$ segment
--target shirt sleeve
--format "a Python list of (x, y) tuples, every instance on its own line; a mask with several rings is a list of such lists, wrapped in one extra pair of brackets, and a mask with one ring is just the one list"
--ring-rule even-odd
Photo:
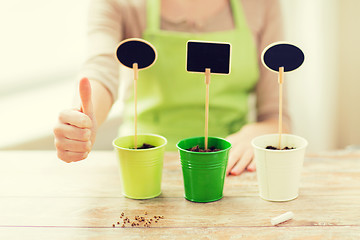
[[(264, 67), (261, 61), (261, 53), (265, 47), (274, 42), (283, 40), (283, 27), (281, 11), (281, 7), (278, 0), (263, 0), (262, 3), (264, 7), (264, 17), (260, 26), (260, 30), (257, 39), (259, 62), (259, 67), (260, 73), (259, 80), (256, 87), (256, 94), (257, 120), (260, 121), (266, 120), (272, 118), (278, 118), (279, 106), (279, 88), (278, 84), (277, 73), (270, 71)], [(286, 90), (286, 84), (284, 84), (283, 95), (283, 123), (290, 127), (290, 118), (288, 108)]]
[(116, 58), (115, 55), (116, 48), (123, 36), (122, 31), (122, 18), (118, 8), (114, 1), (104, 0), (92, 0), (89, 5), (87, 37), (87, 56), (80, 72), (81, 77), (86, 77), (92, 80), (98, 81), (104, 85), (111, 94), (114, 102), (117, 99), (119, 83), (119, 63)]

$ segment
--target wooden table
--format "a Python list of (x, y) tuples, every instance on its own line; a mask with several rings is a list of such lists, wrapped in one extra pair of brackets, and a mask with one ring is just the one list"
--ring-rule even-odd
[[(163, 175), (162, 193), (159, 197), (148, 200), (134, 200), (123, 197), (121, 193), (118, 168), (115, 153), (111, 151), (92, 152), (87, 160), (77, 163), (66, 164), (57, 159), (54, 151), (2, 151), (0, 155), (0, 239), (166, 239), (346, 239), (360, 239), (360, 155), (319, 155), (306, 158), (302, 175), (300, 194), (296, 200), (282, 203), (264, 201), (259, 197), (255, 173), (247, 172), (240, 176), (226, 178), (223, 200), (211, 203), (194, 203), (184, 199), (182, 176), (178, 155), (174, 153), (166, 154)], [(157, 223), (152, 223), (150, 228), (141, 226), (132, 228), (129, 224), (124, 228), (117, 224), (123, 211), (126, 217), (132, 218), (137, 215), (149, 218), (159, 215), (165, 216)], [(294, 212), (294, 219), (277, 226), (271, 226), (270, 219), (288, 211)]]

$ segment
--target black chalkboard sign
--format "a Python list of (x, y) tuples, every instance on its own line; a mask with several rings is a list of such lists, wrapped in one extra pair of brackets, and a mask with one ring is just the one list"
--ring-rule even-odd
[(120, 43), (116, 51), (116, 55), (121, 64), (129, 68), (133, 68), (133, 64), (136, 63), (138, 64), (138, 69), (144, 69), (150, 67), (156, 61), (157, 55), (155, 48), (148, 42), (142, 39), (136, 38), (131, 38), (125, 40)]
[(190, 72), (205, 72), (205, 68), (209, 68), (212, 74), (230, 74), (230, 63), (231, 45), (228, 43), (211, 42), (195, 41), (187, 41), (187, 47), (186, 70)]
[(273, 71), (278, 72), (280, 67), (284, 67), (284, 72), (292, 71), (296, 69), (301, 66), (304, 61), (304, 54), (301, 49), (294, 45), (287, 43), (282, 42), (278, 42), (271, 44), (267, 47), (266, 47), (262, 53), (262, 57), (261, 58), (264, 66)]

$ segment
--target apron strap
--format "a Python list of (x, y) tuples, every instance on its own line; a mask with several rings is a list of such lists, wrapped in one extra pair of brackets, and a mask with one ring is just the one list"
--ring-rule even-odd
[(230, 0), (232, 11), (235, 27), (237, 29), (244, 29), (248, 28), (247, 22), (243, 11), (242, 5), (240, 2), (240, 0)]
[(147, 13), (146, 11), (147, 17), (147, 30), (159, 30), (160, 28), (161, 10), (160, 0), (148, 0), (146, 1), (147, 5)]

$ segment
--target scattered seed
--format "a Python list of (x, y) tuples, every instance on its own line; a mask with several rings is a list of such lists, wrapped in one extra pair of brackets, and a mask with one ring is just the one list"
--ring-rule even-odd
[[(120, 216), (120, 219), (122, 219), (122, 222), (118, 221), (112, 225), (115, 227), (117, 223), (117, 225), (123, 224), (121, 226), (122, 228), (126, 227), (126, 224), (130, 224), (132, 228), (133, 227), (141, 226), (150, 228), (152, 223), (159, 223), (157, 222), (161, 219), (165, 219), (163, 215), (155, 215), (151, 218), (152, 217), (142, 216), (137, 215), (135, 216), (130, 218), (125, 216), (124, 212), (122, 212)], [(148, 215), (150, 214), (146, 211), (144, 211), (144, 215)]]

